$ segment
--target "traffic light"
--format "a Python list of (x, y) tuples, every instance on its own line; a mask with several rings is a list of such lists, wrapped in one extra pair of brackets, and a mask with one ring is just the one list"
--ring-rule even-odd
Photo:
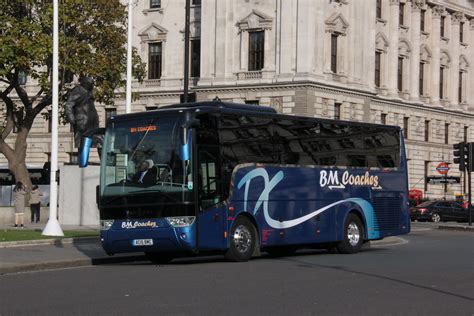
[(467, 167), (468, 157), (466, 157), (468, 153), (468, 144), (464, 142), (459, 142), (461, 143), (454, 144), (453, 147), (454, 149), (453, 154), (454, 158), (453, 161), (455, 164), (459, 164), (459, 170), (461, 171), (465, 171), (466, 167)]
[(469, 144), (466, 144), (467, 150), (468, 150), (467, 155), (467, 159), (466, 163), (467, 169), (469, 172), (474, 172), (474, 142), (470, 142)]

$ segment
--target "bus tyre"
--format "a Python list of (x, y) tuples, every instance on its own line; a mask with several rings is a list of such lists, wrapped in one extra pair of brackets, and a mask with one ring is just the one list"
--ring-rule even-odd
[(347, 218), (344, 227), (344, 233), (343, 240), (337, 245), (337, 249), (340, 253), (347, 254), (351, 254), (359, 252), (363, 244), (364, 236), (364, 229), (361, 221), (359, 217), (351, 213)]
[(164, 253), (150, 252), (146, 252), (145, 254), (146, 258), (154, 264), (160, 265), (169, 263), (169, 262), (173, 260), (173, 256), (169, 254)]
[(256, 244), (256, 231), (254, 226), (248, 218), (241, 216), (236, 219), (231, 229), (230, 236), (230, 246), (225, 254), (225, 258), (230, 261), (237, 262), (243, 262), (247, 261), (251, 258), (255, 248)]

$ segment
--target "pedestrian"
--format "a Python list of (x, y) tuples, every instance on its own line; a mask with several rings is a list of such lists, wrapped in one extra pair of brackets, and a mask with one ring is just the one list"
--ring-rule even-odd
[(14, 187), (15, 201), (15, 227), (21, 226), (19, 227), (24, 228), (24, 214), (25, 206), (26, 190), (26, 186), (21, 182), (17, 182), (15, 188)]
[(34, 185), (30, 193), (30, 199), (29, 201), (31, 213), (31, 223), (36, 222), (37, 224), (40, 220), (40, 210), (41, 198), (43, 194), (39, 188), (38, 185)]

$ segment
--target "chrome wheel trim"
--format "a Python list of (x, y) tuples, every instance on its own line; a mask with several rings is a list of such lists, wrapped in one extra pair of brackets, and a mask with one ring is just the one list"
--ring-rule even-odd
[(436, 223), (440, 222), (441, 219), (439, 214), (436, 213), (432, 215), (432, 218), (433, 222), (437, 222)]
[(355, 246), (359, 243), (360, 237), (360, 232), (359, 228), (356, 223), (352, 222), (348, 225), (347, 232), (347, 236), (349, 243), (351, 246)]
[(233, 236), (234, 245), (238, 252), (243, 253), (247, 252), (250, 247), (252, 243), (252, 236), (250, 231), (246, 226), (242, 225), (239, 225), (235, 230)]

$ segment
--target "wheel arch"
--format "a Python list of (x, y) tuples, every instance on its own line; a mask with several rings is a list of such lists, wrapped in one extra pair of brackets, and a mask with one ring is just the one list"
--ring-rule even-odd
[[(260, 239), (261, 237), (259, 226), (256, 219), (251, 213), (247, 212), (241, 212), (235, 217), (232, 223), (231, 228), (234, 223), (239, 217), (244, 217), (248, 219), (253, 225), (255, 230), (256, 238), (256, 243), (257, 243), (255, 247), (256, 250), (260, 251), (261, 241)], [(229, 246), (229, 242), (228, 240), (228, 244)]]
[(363, 212), (359, 209), (355, 207), (352, 207), (344, 216), (342, 221), (338, 226), (338, 240), (342, 240), (344, 236), (344, 228), (346, 221), (350, 214), (353, 214), (359, 218), (363, 226), (364, 232), (363, 236), (364, 240), (367, 240), (368, 238), (367, 226), (367, 222)]

